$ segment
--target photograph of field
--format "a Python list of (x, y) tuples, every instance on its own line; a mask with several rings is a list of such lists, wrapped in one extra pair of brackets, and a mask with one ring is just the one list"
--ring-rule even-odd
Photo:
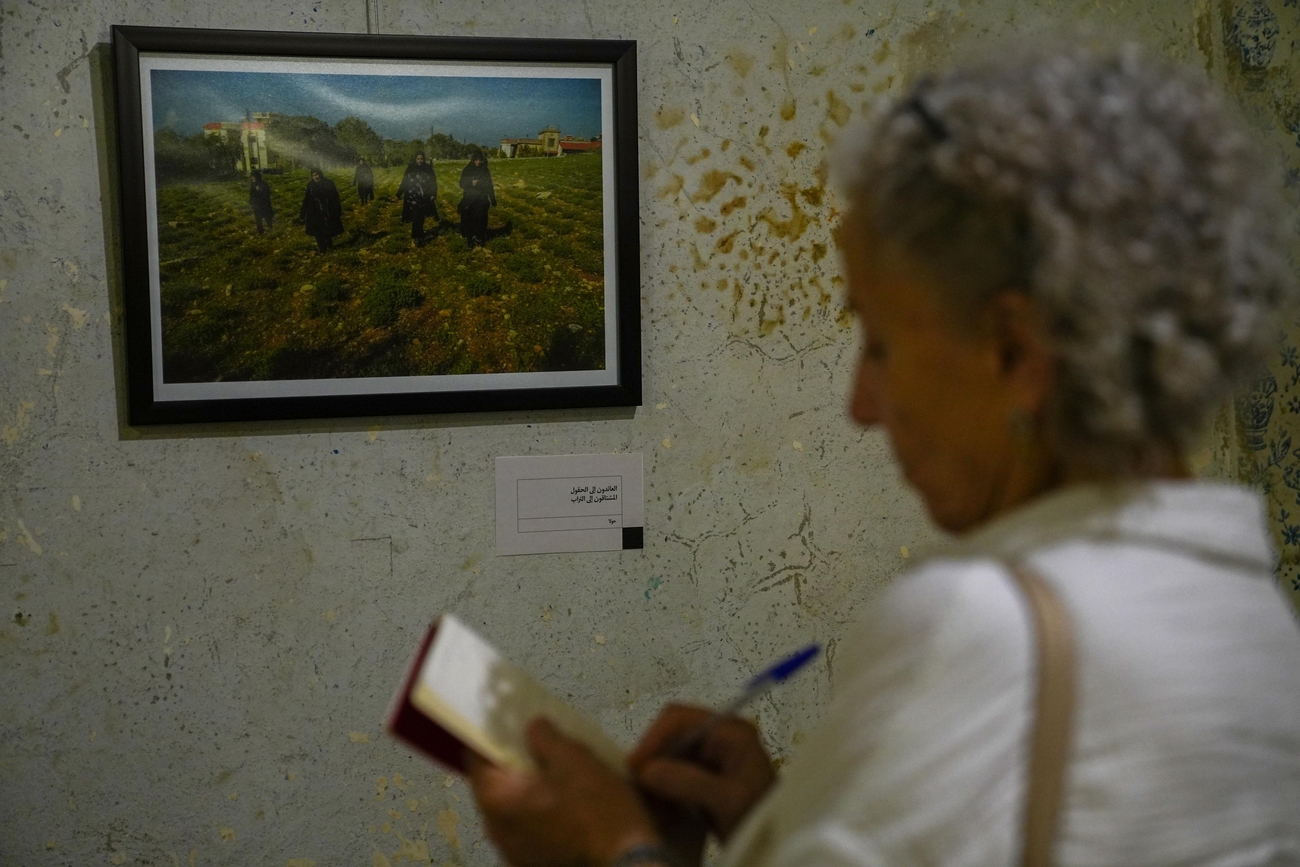
[(603, 173), (599, 88), (592, 80), (510, 79), (154, 71), (153, 98), (158, 264), (163, 376), (168, 384), (593, 370), (604, 369), (606, 292)]

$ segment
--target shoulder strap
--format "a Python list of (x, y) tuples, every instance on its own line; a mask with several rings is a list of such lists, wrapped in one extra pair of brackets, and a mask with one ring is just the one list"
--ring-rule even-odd
[(1009, 563), (1008, 568), (1029, 605), (1033, 624), (1033, 636), (1036, 646), (1036, 691), (1027, 777), (1021, 867), (1050, 867), (1063, 796), (1066, 770), (1068, 764), (1077, 676), (1074, 638), (1069, 616), (1054, 589), (1039, 574), (1018, 563)]

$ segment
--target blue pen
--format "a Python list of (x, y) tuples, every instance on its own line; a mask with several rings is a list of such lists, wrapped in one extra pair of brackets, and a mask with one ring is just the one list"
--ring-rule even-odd
[(734, 715), (778, 684), (783, 682), (815, 658), (822, 648), (814, 643), (784, 658), (751, 679), (741, 693), (692, 730), (685, 734), (667, 750), (667, 754), (680, 757), (688, 753), (700, 744), (714, 727), (724, 719)]

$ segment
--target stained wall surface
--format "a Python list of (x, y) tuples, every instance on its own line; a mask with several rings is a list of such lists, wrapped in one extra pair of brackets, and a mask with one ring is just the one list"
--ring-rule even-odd
[[(399, 674), (430, 617), (453, 609), (628, 743), (667, 699), (717, 701), (771, 656), (815, 636), (829, 647), (817, 670), (757, 709), (770, 747), (787, 756), (815, 722), (835, 673), (835, 647), (857, 607), (939, 538), (899, 479), (881, 435), (849, 426), (843, 401), (854, 343), (830, 232), (836, 206), (819, 169), (826, 144), (870, 100), (956, 53), (1003, 41), (1029, 41), (1062, 24), (1084, 21), (1131, 36), (1223, 79), (1297, 169), (1299, 8), (1290, 0), (1244, 2), (956, 0), (667, 3), (660, 0), (497, 2), (202, 3), (155, 0), (0, 3), (0, 546), (0, 864), (370, 865), (494, 863), (463, 785), (383, 737), (378, 725)], [(130, 429), (120, 413), (121, 349), (106, 93), (108, 27), (113, 24), (491, 36), (624, 38), (638, 40), (645, 401), (634, 413), (586, 412), (155, 430)], [(641, 451), (646, 466), (646, 549), (640, 552), (512, 558), (493, 555), (493, 458), (498, 455)], [(1244, 454), (1231, 418), (1201, 462), (1207, 472), (1235, 476)], [(1275, 392), (1295, 370), (1294, 349), (1275, 378), (1273, 425), (1295, 413)], [(1266, 468), (1284, 494), (1289, 450)], [(1272, 44), (1266, 59), (1241, 47)]]

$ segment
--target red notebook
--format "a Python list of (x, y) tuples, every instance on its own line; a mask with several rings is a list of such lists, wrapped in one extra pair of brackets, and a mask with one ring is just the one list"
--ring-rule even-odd
[(493, 647), (455, 616), (444, 614), (429, 627), (395, 697), (385, 725), (386, 731), (453, 771), (464, 773), (466, 748), (499, 765), (520, 769), (533, 768), (522, 736), (527, 723), (536, 716), (545, 716), (567, 734), (581, 741), (613, 768), (624, 771), (624, 751), (595, 723), (561, 700), (517, 666), (510, 665)]

